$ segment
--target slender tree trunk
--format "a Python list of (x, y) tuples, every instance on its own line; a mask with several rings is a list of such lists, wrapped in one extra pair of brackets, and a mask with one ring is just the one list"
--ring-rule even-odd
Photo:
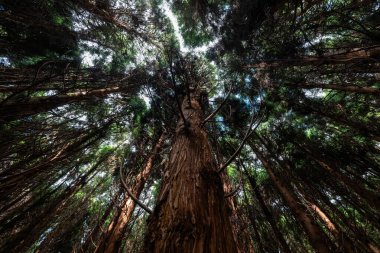
[(278, 227), (276, 223), (275, 219), (270, 211), (266, 205), (262, 196), (259, 189), (258, 189), (255, 178), (249, 175), (248, 178), (249, 181), (252, 189), (257, 199), (264, 214), (272, 228), (273, 231), (277, 238), (277, 239), (285, 253), (291, 253), (291, 251), (286, 241)]
[(337, 227), (323, 211), (320, 207), (313, 203), (309, 201), (308, 206), (318, 217), (325, 225), (338, 242), (339, 246), (344, 248), (345, 252), (350, 253), (355, 253), (352, 243), (348, 237), (340, 231), (339, 231)]
[(328, 239), (309, 214), (306, 207), (302, 205), (300, 200), (286, 185), (280, 177), (276, 175), (270, 164), (264, 156), (254, 144), (250, 141), (249, 143), (252, 149), (262, 163), (267, 172), (269, 176), (272, 180), (282, 197), (284, 201), (289, 207), (292, 211), (296, 218), (301, 224), (303, 226), (311, 244), (317, 253), (328, 253), (332, 252), (327, 245), (329, 244)]
[(284, 83), (285, 86), (301, 88), (306, 89), (312, 89), (316, 88), (327, 89), (350, 92), (354, 93), (367, 94), (380, 95), (380, 89), (366, 86), (349, 85), (339, 84), (332, 84), (312, 83)]
[[(127, 196), (123, 206), (120, 214), (116, 222), (113, 227), (105, 237), (107, 241), (105, 243), (104, 247), (98, 247), (95, 252), (103, 252), (112, 253), (117, 251), (120, 247), (122, 243), (122, 239), (128, 224), (135, 208), (136, 204), (129, 196)], [(135, 197), (139, 198), (140, 195), (144, 188), (146, 181), (150, 175), (153, 169), (154, 161), (161, 149), (165, 139), (164, 133), (162, 133), (159, 139), (153, 149), (151, 154), (148, 159), (142, 171), (137, 175), (135, 184), (131, 191)]]
[[(254, 249), (253, 244), (249, 235), (246, 226), (242, 220), (242, 216), (237, 212), (239, 211), (237, 207), (236, 202), (234, 195), (237, 192), (232, 187), (226, 171), (222, 171), (221, 174), (225, 196), (228, 206), (230, 213), (230, 217), (234, 238), (238, 248), (238, 253), (254, 253)], [(231, 197), (227, 195), (232, 194)]]
[(145, 240), (144, 253), (233, 253), (237, 251), (227, 211), (227, 206), (224, 196), (221, 180), (214, 163), (206, 132), (202, 128), (202, 109), (194, 93), (190, 93), (190, 99), (184, 99), (182, 106), (183, 116), (186, 122), (181, 118), (177, 125), (175, 139), (173, 143), (168, 165), (163, 180), (155, 209), (148, 221), (148, 232)]
[(317, 152), (313, 152), (303, 145), (297, 143), (301, 148), (321, 166), (326, 172), (332, 174), (330, 175), (334, 177), (342, 182), (351, 189), (358, 195), (365, 200), (366, 200), (369, 205), (378, 210), (380, 210), (380, 195), (377, 194), (367, 189), (361, 184), (357, 182), (354, 181), (340, 172), (336, 169), (333, 168), (326, 162), (324, 160)]
[(102, 228), (107, 219), (111, 213), (114, 207), (114, 203), (118, 194), (115, 195), (115, 196), (104, 212), (102, 216), (99, 221), (91, 231), (86, 238), (85, 243), (81, 246), (80, 251), (81, 252), (90, 252), (93, 247), (95, 244), (96, 238), (99, 232)]
[(63, 105), (68, 104), (75, 102), (89, 100), (98, 97), (104, 97), (111, 93), (118, 92), (122, 90), (120, 87), (116, 86), (115, 87), (111, 87), (84, 92), (76, 92), (70, 93), (66, 95), (48, 96), (40, 97), (34, 97), (30, 98), (25, 101), (21, 102), (7, 102), (1, 105), (0, 110), (0, 124), (23, 118), (29, 116), (56, 108)]
[(246, 208), (248, 211), (248, 217), (253, 228), (254, 234), (255, 239), (257, 243), (257, 248), (258, 248), (260, 253), (262, 253), (266, 252), (264, 249), (260, 235), (257, 227), (254, 213), (253, 208), (252, 206), (248, 205), (249, 201), (245, 189), (243, 189), (243, 192), (246, 204), (247, 204)]
[(366, 48), (354, 49), (345, 53), (325, 55), (323, 56), (312, 56), (296, 59), (288, 59), (280, 60), (282, 59), (265, 61), (258, 63), (251, 64), (246, 67), (251, 68), (264, 68), (262, 69), (273, 67), (303, 66), (307, 66), (312, 65), (317, 66), (324, 65), (347, 64), (359, 62), (364, 63), (376, 63), (376, 59), (379, 59), (380, 55), (380, 47), (377, 45), (370, 47)]
[(362, 230), (360, 226), (353, 224), (351, 219), (349, 219), (344, 215), (340, 209), (336, 208), (336, 206), (332, 204), (332, 203), (319, 189), (313, 188), (313, 191), (317, 193), (319, 197), (323, 202), (326, 206), (328, 206), (332, 213), (331, 215), (333, 215), (337, 216), (340, 221), (348, 228), (354, 233), (355, 237), (361, 246), (362, 248), (366, 250), (366, 252), (376, 253), (380, 253), (380, 248), (371, 241), (369, 239), (367, 235), (366, 231)]
[(322, 210), (322, 208), (314, 202), (310, 196), (310, 194), (306, 193), (303, 186), (302, 186), (299, 181), (298, 185), (300, 186), (296, 187), (300, 192), (305, 201), (305, 203), (309, 210), (314, 213), (325, 226), (334, 237), (340, 248), (340, 250), (344, 248), (344, 252), (349, 253), (354, 253), (356, 252), (351, 240), (346, 234), (341, 231), (340, 231), (339, 227), (335, 224), (326, 212)]

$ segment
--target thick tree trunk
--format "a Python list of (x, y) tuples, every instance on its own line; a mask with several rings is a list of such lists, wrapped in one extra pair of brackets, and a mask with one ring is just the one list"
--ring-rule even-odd
[(173, 143), (169, 161), (162, 184), (155, 209), (148, 221), (148, 232), (145, 240), (144, 253), (232, 253), (237, 252), (227, 211), (227, 207), (222, 188), (222, 183), (214, 163), (206, 132), (202, 128), (202, 109), (193, 92), (190, 99), (183, 99), (182, 110), (186, 123), (181, 119), (177, 125), (175, 138)]
[(292, 211), (297, 220), (300, 222), (309, 238), (310, 243), (317, 253), (328, 253), (332, 252), (327, 245), (328, 245), (329, 241), (325, 234), (323, 232), (318, 226), (308, 212), (306, 207), (302, 205), (300, 199), (290, 190), (279, 176), (275, 173), (270, 164), (264, 156), (252, 142), (249, 143), (252, 149), (262, 163), (272, 181), (281, 195), (284, 201), (289, 207)]
[[(136, 202), (132, 200), (128, 195), (120, 214), (115, 224), (106, 237), (107, 242), (105, 243), (104, 248), (99, 246), (95, 252), (105, 252), (110, 253), (117, 252), (121, 245), (123, 236), (126, 228), (131, 218), (136, 205)], [(156, 158), (162, 147), (165, 137), (163, 132), (153, 149), (151, 154), (148, 159), (142, 171), (137, 175), (135, 184), (131, 191), (135, 197), (139, 198), (140, 195), (144, 188), (146, 180), (147, 180), (151, 173), (153, 168), (155, 158)]]

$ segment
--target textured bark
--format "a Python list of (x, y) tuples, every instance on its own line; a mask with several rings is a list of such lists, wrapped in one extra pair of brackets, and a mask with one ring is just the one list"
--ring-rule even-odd
[(264, 156), (252, 142), (250, 142), (250, 146), (257, 156), (262, 163), (272, 181), (277, 189), (281, 195), (284, 201), (289, 207), (292, 211), (297, 220), (300, 222), (309, 238), (310, 243), (317, 253), (328, 253), (332, 252), (327, 245), (329, 240), (323, 232), (318, 226), (315, 222), (313, 218), (309, 215), (306, 207), (302, 205), (300, 200), (286, 185), (281, 178), (282, 177), (277, 176), (269, 162)]
[[(110, 252), (108, 253), (117, 252), (121, 245), (124, 233), (132, 215), (136, 205), (136, 202), (132, 200), (129, 196), (127, 196), (123, 206), (120, 214), (115, 224), (106, 237), (107, 242), (105, 243), (104, 248), (99, 246), (95, 252)], [(131, 191), (135, 197), (139, 198), (140, 195), (144, 188), (146, 181), (150, 175), (153, 169), (154, 161), (161, 149), (165, 139), (165, 137), (162, 133), (159, 139), (153, 149), (151, 154), (148, 159), (142, 171), (137, 175), (135, 184)]]
[(222, 187), (222, 183), (215, 166), (206, 133), (202, 128), (202, 109), (194, 94), (190, 96), (191, 106), (188, 102), (188, 98), (183, 100), (182, 109), (186, 122), (181, 119), (177, 125), (176, 132), (168, 164), (161, 187), (156, 207), (148, 222), (148, 232), (145, 240), (144, 253), (232, 253), (237, 252), (227, 211), (227, 207)]

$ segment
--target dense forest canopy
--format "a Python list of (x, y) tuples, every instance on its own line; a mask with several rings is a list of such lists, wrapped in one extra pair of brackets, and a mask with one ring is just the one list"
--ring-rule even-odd
[(0, 0), (0, 252), (77, 252), (214, 253), (315, 252), (380, 253), (380, 3), (375, 0), (158, 0)]

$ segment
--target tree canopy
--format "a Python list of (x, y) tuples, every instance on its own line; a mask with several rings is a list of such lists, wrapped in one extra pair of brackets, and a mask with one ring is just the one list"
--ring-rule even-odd
[(374, 0), (236, 0), (171, 0), (0, 0), (0, 252), (181, 252), (212, 253), (317, 252), (380, 253), (380, 4)]

